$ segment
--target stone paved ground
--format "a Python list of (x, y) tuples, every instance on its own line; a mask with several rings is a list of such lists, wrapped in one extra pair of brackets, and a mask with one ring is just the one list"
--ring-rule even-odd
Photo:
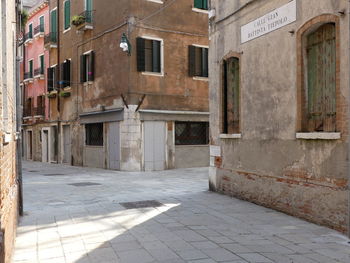
[[(128, 262), (132, 263), (153, 262), (195, 262), (199, 263), (222, 262), (276, 262), (315, 263), (350, 262), (350, 246), (347, 239), (339, 233), (286, 215), (263, 207), (207, 191), (207, 168), (177, 170), (147, 173), (130, 173), (38, 163), (24, 163), (24, 181), (25, 215), (21, 220), (18, 230), (14, 262), (47, 262), (54, 263), (75, 262), (80, 263), (91, 262)], [(157, 208), (125, 209), (118, 203), (144, 200), (157, 200), (165, 205)], [(97, 185), (77, 186), (71, 184), (88, 182)]]

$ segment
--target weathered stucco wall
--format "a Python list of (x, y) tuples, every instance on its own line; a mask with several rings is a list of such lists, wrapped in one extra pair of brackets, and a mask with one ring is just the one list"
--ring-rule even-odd
[(201, 167), (205, 167), (209, 166), (209, 146), (205, 145), (195, 146), (188, 145), (184, 146), (177, 145), (176, 147), (175, 145), (175, 168), (182, 168)]
[[(322, 224), (345, 231), (348, 223), (348, 188), (347, 139), (348, 135), (346, 114), (349, 94), (348, 89), (349, 85), (348, 70), (349, 19), (347, 15), (342, 16), (337, 12), (348, 9), (348, 3), (344, 1), (315, 0), (305, 1), (297, 1), (297, 21), (282, 28), (241, 45), (241, 26), (246, 24), (289, 2), (285, 0), (259, 1), (211, 1), (217, 17), (211, 22), (210, 37), (210, 65), (212, 78), (210, 79), (211, 143), (221, 148), (221, 154), (213, 161), (215, 168), (211, 176), (211, 187), (215, 190), (270, 207)], [(295, 139), (298, 131), (298, 87), (297, 32), (308, 21), (323, 14), (333, 14), (339, 17), (340, 38), (339, 43), (339, 69), (340, 87), (337, 99), (340, 122), (338, 128), (341, 135), (341, 140), (305, 140)], [(221, 61), (230, 52), (240, 53), (241, 125), (241, 139), (220, 139), (222, 114), (221, 91)], [(232, 16), (226, 17), (239, 8), (243, 8)], [(252, 3), (244, 6), (248, 2)]]

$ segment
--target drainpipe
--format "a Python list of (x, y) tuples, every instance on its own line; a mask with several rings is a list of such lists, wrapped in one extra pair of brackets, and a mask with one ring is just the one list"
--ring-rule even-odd
[(61, 103), (60, 94), (59, 96), (61, 86), (60, 75), (60, 1), (57, 1), (57, 66), (57, 78), (56, 78), (58, 82), (56, 83), (57, 87), (57, 110), (58, 114), (57, 119), (57, 163), (61, 163), (61, 127)]
[[(16, 64), (15, 77), (16, 81), (15, 85), (16, 115), (16, 138), (17, 136), (16, 145), (16, 168), (18, 188), (18, 195), (19, 215), (23, 217), (23, 198), (22, 175), (22, 146), (21, 129), (22, 121), (21, 123), (22, 117), (21, 99), (20, 78), (20, 59), (18, 56), (19, 41), (16, 41), (16, 52), (15, 54), (16, 58), (15, 62)], [(18, 14), (19, 10), (19, 1), (16, 1), (17, 6), (16, 11), (16, 16), (18, 24), (17, 29), (18, 31), (22, 30), (20, 23), (21, 15)]]
[[(349, 134), (348, 137), (348, 169), (348, 192), (348, 232), (347, 232), (349, 239), (350, 237), (350, 143)], [(350, 37), (350, 0), (349, 0), (348, 13), (348, 19), (349, 25), (348, 30), (349, 28), (348, 37), (349, 39)], [(348, 134), (350, 130), (350, 107), (348, 107)], [(350, 46), (348, 41), (349, 48), (348, 51), (350, 54)], [(349, 101), (348, 102), (349, 105), (350, 97), (350, 96), (348, 96)], [(350, 64), (350, 55), (349, 57), (349, 66)], [(348, 70), (349, 71), (350, 71), (349, 67)]]

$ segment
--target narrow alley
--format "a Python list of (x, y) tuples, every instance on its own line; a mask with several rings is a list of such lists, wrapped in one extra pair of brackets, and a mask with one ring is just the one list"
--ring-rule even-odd
[(134, 172), (120, 172), (91, 168), (86, 168), (31, 162), (24, 162), (24, 184), (25, 216), (20, 218), (13, 263), (58, 262), (91, 262), (129, 262), (133, 263), (150, 262), (195, 262), (199, 263), (220, 262), (292, 262), (296, 263), (321, 262), (327, 263), (338, 262), (350, 263), (350, 247), (347, 239), (338, 232), (250, 203), (208, 191), (208, 175), (207, 168), (195, 168), (142, 173)]

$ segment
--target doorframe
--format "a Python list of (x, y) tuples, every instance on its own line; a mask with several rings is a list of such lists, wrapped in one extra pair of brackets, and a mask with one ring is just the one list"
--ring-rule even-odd
[(168, 169), (168, 152), (167, 141), (168, 137), (167, 130), (167, 121), (159, 120), (148, 120), (150, 121), (144, 120), (146, 121), (142, 121), (141, 129), (142, 135), (141, 151), (142, 151), (141, 165), (142, 171), (145, 171), (145, 130), (145, 122), (162, 122), (165, 124), (164, 127), (165, 128), (164, 131), (165, 136), (164, 138), (165, 142), (164, 147), (165, 160), (164, 166), (164, 170)]
[(110, 130), (110, 124), (113, 123), (117, 123), (119, 127), (119, 135), (118, 133), (119, 139), (119, 150), (118, 148), (119, 154), (119, 169), (117, 170), (121, 170), (121, 121), (114, 121), (112, 122), (107, 122), (104, 124), (108, 124), (108, 129), (105, 130), (107, 131), (106, 138), (106, 142), (107, 140), (106, 147), (106, 151), (105, 155), (106, 161), (107, 166), (106, 169), (111, 169), (110, 166), (110, 160), (109, 156), (110, 150), (109, 138)]
[[(51, 163), (51, 127), (45, 127), (41, 129), (42, 143), (42, 154), (43, 152), (43, 135), (44, 131), (47, 131), (48, 136), (47, 140), (48, 148), (47, 146), (48, 151), (47, 155), (48, 157), (47, 162), (50, 163)], [(44, 162), (43, 159), (43, 154), (42, 157), (42, 162)]]
[[(26, 132), (26, 160), (28, 160), (32, 161), (33, 159), (33, 154), (34, 156), (33, 152), (34, 154), (33, 147), (34, 143), (33, 142), (34, 138), (33, 137), (33, 129), (27, 129)], [(29, 133), (31, 133), (31, 142), (29, 139)], [(29, 158), (29, 154), (28, 154), (31, 150), (31, 158)], [(29, 146), (30, 142), (32, 147), (29, 147), (30, 145)]]
[(72, 148), (71, 141), (72, 141), (71, 132), (71, 124), (69, 123), (65, 123), (61, 125), (61, 131), (62, 131), (59, 137), (60, 137), (60, 146), (62, 150), (60, 155), (61, 163), (64, 163), (64, 131), (64, 126), (69, 126), (70, 143), (70, 152), (71, 152), (70, 156), (70, 160), (66, 163), (64, 164), (68, 164), (71, 165), (72, 151), (71, 153)]

